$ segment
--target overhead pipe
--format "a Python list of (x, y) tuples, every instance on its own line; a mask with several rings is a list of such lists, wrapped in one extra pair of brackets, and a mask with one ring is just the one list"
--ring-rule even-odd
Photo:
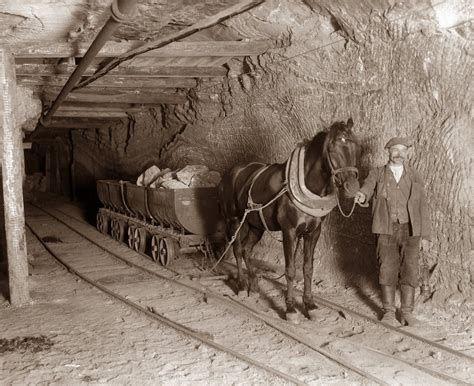
[(80, 79), (82, 75), (104, 45), (110, 38), (120, 24), (128, 20), (128, 19), (136, 7), (137, 0), (114, 0), (111, 6), (111, 15), (102, 29), (99, 33), (74, 71), (56, 98), (51, 107), (46, 114), (41, 117), (39, 121), (42, 126), (47, 126), (50, 122), (53, 115)]

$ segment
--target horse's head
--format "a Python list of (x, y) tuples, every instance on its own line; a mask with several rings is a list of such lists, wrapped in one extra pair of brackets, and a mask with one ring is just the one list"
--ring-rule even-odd
[(325, 155), (334, 183), (337, 188), (343, 187), (346, 197), (354, 197), (359, 188), (357, 163), (360, 153), (360, 146), (352, 131), (353, 124), (352, 117), (346, 122), (336, 122), (330, 128), (325, 141)]

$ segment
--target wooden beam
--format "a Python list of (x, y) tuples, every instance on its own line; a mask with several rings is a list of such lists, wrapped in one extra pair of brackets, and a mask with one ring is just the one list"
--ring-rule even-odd
[[(139, 112), (143, 110), (145, 105), (136, 104), (120, 103), (94, 103), (78, 102), (70, 103), (66, 102), (58, 109), (61, 111), (116, 111), (123, 112), (123, 111), (131, 113), (132, 112)], [(48, 108), (47, 104), (45, 107)]]
[(117, 57), (109, 62), (102, 68), (87, 79), (79, 83), (76, 87), (79, 88), (83, 87), (108, 73), (123, 62), (131, 59), (140, 54), (166, 46), (171, 43), (182, 39), (204, 29), (211, 27), (229, 18), (242, 13), (261, 4), (265, 0), (242, 0), (236, 4), (212, 16), (200, 21), (189, 27), (186, 27), (177, 32), (151, 42), (145, 44), (136, 49), (127, 52)]
[[(146, 88), (155, 89), (178, 88), (194, 88), (197, 84), (196, 79), (183, 77), (167, 78), (132, 77), (126, 77), (107, 75), (88, 86), (88, 88), (94, 88), (98, 87), (103, 88), (121, 88), (125, 89), (129, 88), (136, 89), (142, 89)], [(26, 76), (17, 75), (18, 84), (29, 86), (44, 86), (63, 87), (67, 80), (67, 76), (63, 75), (51, 76), (42, 76), (36, 77), (30, 75)]]
[(33, 139), (32, 141), (37, 144), (44, 145), (53, 145), (57, 143), (56, 138), (56, 137), (65, 136), (68, 134), (68, 131), (64, 130), (62, 131), (57, 133), (56, 135), (49, 137), (43, 138), (45, 137), (37, 138)]
[(6, 254), (8, 265), (9, 297), (12, 305), (19, 306), (27, 304), (30, 300), (28, 282), (28, 265), (26, 243), (23, 195), (23, 175), (24, 155), (22, 141), (22, 131), (15, 123), (15, 101), (16, 89), (14, 60), (9, 48), (0, 46), (0, 97), (1, 149), (2, 181), (3, 185), (5, 230), (6, 242)]
[(162, 57), (196, 57), (200, 56), (221, 57), (238, 57), (259, 55), (276, 46), (272, 40), (257, 40), (255, 41), (197, 41), (189, 42), (185, 41), (179, 42), (173, 42), (161, 48), (144, 52), (141, 56)]
[[(95, 90), (86, 90), (89, 92), (82, 92), (83, 90), (80, 92), (72, 92), (67, 96), (66, 101), (71, 102), (102, 103), (112, 103), (155, 104), (184, 104), (187, 100), (186, 95), (182, 93), (160, 92), (150, 92), (139, 90), (126, 90), (116, 91), (113, 93), (99, 93)], [(43, 102), (48, 104), (55, 100), (59, 90), (49, 88), (42, 93)]]
[(95, 118), (99, 119), (122, 118), (127, 118), (128, 116), (126, 112), (114, 111), (62, 111), (58, 110), (54, 116), (57, 117), (67, 117), (74, 118), (72, 117), (83, 118)]
[[(225, 77), (228, 71), (223, 67), (188, 67), (149, 67), (145, 68), (141, 67), (118, 67), (111, 71), (111, 75), (116, 75), (122, 77), (154, 77), (158, 78), (163, 77), (183, 77), (187, 78), (202, 77)], [(20, 64), (16, 66), (17, 75), (36, 77), (40, 76), (69, 75), (74, 71), (75, 66), (64, 64), (57, 65), (45, 64)], [(85, 71), (85, 75), (91, 75), (97, 70), (97, 66), (92, 66)]]
[(142, 109), (138, 108), (121, 109), (101, 108), (100, 106), (96, 107), (86, 108), (82, 107), (74, 108), (68, 107), (67, 109), (62, 107), (56, 110), (64, 114), (84, 114), (84, 116), (88, 116), (89, 113), (95, 113), (105, 115), (108, 113), (136, 113), (142, 111)]
[[(153, 63), (157, 66), (159, 65), (173, 67), (173, 66), (178, 67), (182, 66), (185, 67), (216, 67), (221, 66), (233, 58), (231, 57), (221, 57), (213, 56), (215, 57), (207, 56), (196, 56), (194, 57), (183, 57), (167, 58), (167, 62), (163, 64), (162, 59), (155, 58)], [(143, 61), (143, 59), (136, 58), (133, 62), (135, 64), (139, 60)]]
[[(197, 41), (191, 42), (185, 41), (173, 42), (164, 47), (142, 53), (140, 56), (147, 57), (156, 57), (160, 58), (171, 57), (195, 57), (199, 56), (222, 57), (238, 57), (259, 55), (270, 49), (275, 47), (275, 43), (270, 40), (257, 40), (255, 41)], [(29, 42), (17, 44), (13, 47), (15, 57), (20, 58), (56, 58), (83, 57), (92, 42), (80, 42), (76, 43), (60, 42), (52, 42), (48, 44), (44, 42)], [(98, 54), (96, 58), (115, 57), (139, 48), (147, 44), (142, 41), (134, 41), (118, 42), (108, 41)]]
[(45, 130), (56, 129), (56, 131), (64, 130), (81, 129), (105, 129), (110, 127), (116, 124), (121, 122), (121, 119), (111, 118), (106, 120), (102, 119), (84, 118), (69, 118), (53, 117), (49, 125), (47, 126), (40, 126)]
[(33, 132), (28, 134), (27, 139), (28, 141), (36, 143), (47, 143), (53, 140), (57, 135), (67, 135), (70, 130), (106, 130), (122, 122), (123, 117), (118, 118), (101, 116), (97, 118), (89, 117), (58, 117), (54, 116), (48, 126), (39, 125)]

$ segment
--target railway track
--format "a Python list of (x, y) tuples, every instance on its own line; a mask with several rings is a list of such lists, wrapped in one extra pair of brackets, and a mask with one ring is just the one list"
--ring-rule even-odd
[[(282, 337), (273, 330), (264, 328), (260, 323), (250, 322), (241, 313), (231, 312), (207, 298), (204, 292), (195, 290), (192, 286), (178, 288), (176, 279), (145, 270), (132, 262), (117, 261), (117, 257), (106, 251), (108, 247), (99, 246), (92, 242), (85, 236), (59, 222), (45, 230), (38, 224), (45, 223), (47, 217), (36, 214), (34, 220), (27, 220), (27, 226), (49, 253), (71, 272), (108, 295), (143, 314), (215, 349), (221, 351), (262, 370), (275, 377), (293, 384), (305, 384), (315, 382), (322, 374), (327, 373), (328, 362), (319, 353), (311, 351), (300, 344), (293, 344), (289, 350), (280, 346), (290, 347), (287, 343), (281, 344)], [(252, 347), (251, 336), (256, 331), (261, 339), (275, 342), (275, 347), (269, 350), (265, 347)], [(285, 363), (285, 359), (291, 357), (305, 363), (306, 369), (298, 378), (291, 374), (297, 373), (297, 366)], [(238, 330), (237, 325), (245, 325), (249, 332), (248, 336), (235, 336), (232, 332)], [(329, 372), (341, 376), (344, 371), (333, 367)], [(143, 288), (159, 296), (143, 296)], [(86, 257), (70, 250), (73, 245), (76, 251), (87, 251)], [(257, 353), (264, 361), (254, 359), (252, 355), (245, 352)], [(122, 248), (130, 255), (137, 255)], [(44, 238), (55, 241), (44, 242)], [(130, 286), (135, 287), (136, 291), (131, 291)], [(112, 247), (117, 242), (111, 240)], [(57, 242), (58, 238), (59, 233), (61, 242)], [(119, 281), (113, 280), (114, 275)], [(385, 382), (375, 382), (381, 385)], [(126, 286), (127, 281), (132, 284)]]
[[(143, 266), (127, 260), (127, 264), (131, 265), (135, 268), (143, 270), (150, 274), (172, 282), (188, 289), (198, 292), (207, 299), (215, 299), (227, 307), (237, 309), (240, 313), (244, 312), (255, 320), (263, 323), (310, 350), (314, 353), (322, 355), (348, 370), (378, 384), (386, 384), (383, 377), (374, 374), (327, 350), (321, 347), (324, 342), (319, 341), (308, 336), (308, 331), (300, 327), (296, 327), (285, 322), (265, 315), (253, 308), (231, 297), (224, 296), (199, 285), (189, 280), (175, 277), (181, 273), (165, 268), (159, 269), (175, 276), (167, 277)], [(424, 374), (424, 382), (433, 383), (446, 382), (460, 384), (471, 384), (452, 375), (446, 374), (434, 369), (419, 365), (369, 347), (355, 343), (349, 343), (343, 339), (338, 339), (342, 345), (349, 345), (365, 355), (378, 357), (389, 363), (398, 371), (410, 373), (416, 372)], [(50, 210), (41, 209), (70, 229), (77, 232), (103, 250), (108, 250), (92, 239), (103, 235), (98, 234), (91, 226), (58, 210)], [(352, 312), (343, 307), (318, 297), (317, 301), (326, 307), (348, 313)], [(472, 360), (472, 358), (447, 347), (445, 351), (452, 355), (457, 355)], [(156, 311), (152, 306), (144, 310), (156, 316)], [(422, 338), (408, 332), (408, 336), (414, 339)], [(365, 317), (362, 313), (354, 312), (357, 317)], [(441, 345), (433, 342), (438, 349), (444, 349)], [(369, 316), (368, 320), (375, 322)], [(429, 344), (423, 337), (424, 343)], [(122, 259), (119, 255), (114, 257)], [(291, 381), (297, 383), (298, 379)], [(71, 220), (75, 224), (71, 226)], [(199, 334), (196, 338), (202, 337)], [(394, 332), (401, 333), (398, 330)]]
[[(471, 356), (463, 352), (416, 334), (403, 328), (395, 327), (388, 324), (384, 323), (377, 319), (360, 312), (328, 300), (317, 295), (313, 295), (315, 302), (320, 305), (328, 308), (337, 312), (341, 312), (348, 315), (354, 316), (360, 319), (367, 321), (396, 333), (407, 337), (430, 346), (434, 349), (437, 349), (456, 357), (461, 360), (467, 360), (474, 364), (474, 357)], [(275, 279), (264, 277), (264, 279), (272, 282), (280, 287), (285, 287), (284, 283), (277, 282)], [(296, 293), (302, 294), (302, 291), (295, 290)]]

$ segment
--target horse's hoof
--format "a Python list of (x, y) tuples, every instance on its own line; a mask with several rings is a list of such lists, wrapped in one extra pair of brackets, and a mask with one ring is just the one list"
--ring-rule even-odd
[(260, 288), (258, 282), (255, 281), (255, 282), (250, 283), (249, 288), (249, 292), (252, 293), (258, 293), (260, 292)]
[(318, 308), (313, 308), (308, 310), (307, 311), (308, 315), (310, 320), (313, 321), (317, 320), (318, 314), (319, 312)]
[(295, 324), (299, 324), (299, 317), (298, 313), (294, 312), (295, 313), (291, 312), (293, 313), (286, 313), (286, 320), (291, 323)]

